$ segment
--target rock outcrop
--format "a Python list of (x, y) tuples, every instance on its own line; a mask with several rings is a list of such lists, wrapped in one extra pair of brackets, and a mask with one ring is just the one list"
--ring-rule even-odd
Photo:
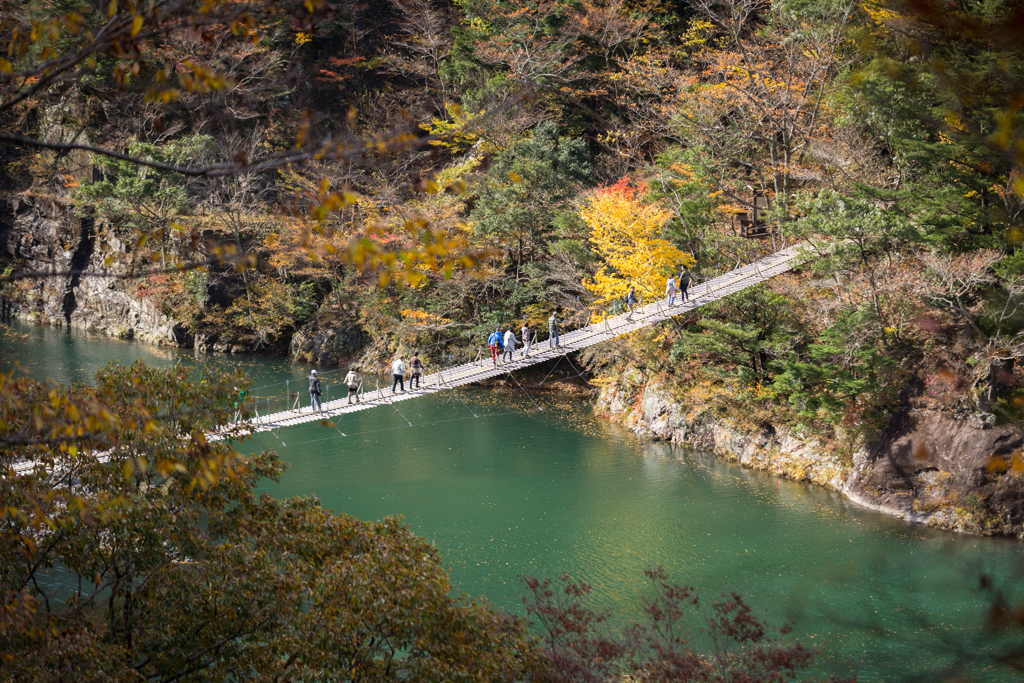
[(44, 275), (27, 281), (6, 296), (14, 313), (27, 320), (99, 331), (122, 338), (135, 338), (158, 344), (187, 345), (191, 340), (180, 324), (163, 314), (149, 301), (134, 295), (131, 282), (116, 278), (81, 274), (118, 273), (104, 267), (104, 259), (113, 254), (117, 263), (131, 263), (126, 248), (116, 238), (106, 235), (98, 238), (93, 220), (76, 216), (65, 202), (58, 198), (13, 194), (0, 201), (0, 244), (5, 261), (19, 263), (19, 269), (37, 272)]
[(1024, 536), (1024, 487), (1022, 483), (1024, 435), (1019, 425), (987, 427), (979, 421), (952, 418), (936, 411), (914, 410), (899, 416), (884, 434), (854, 459), (843, 491), (852, 499), (871, 507), (935, 526), (976, 533)]
[(294, 358), (324, 367), (333, 367), (344, 366), (358, 362), (368, 338), (365, 333), (357, 324), (353, 323), (336, 329), (321, 329), (312, 327), (298, 331), (292, 337), (289, 349), (289, 355)]
[(703, 409), (688, 411), (672, 397), (670, 387), (656, 379), (646, 380), (633, 369), (627, 369), (617, 380), (605, 384), (598, 398), (598, 408), (641, 436), (711, 451), (743, 466), (835, 489), (861, 505), (918, 523), (961, 532), (1024, 537), (1024, 433), (1018, 425), (987, 427), (932, 411), (911, 411), (897, 419), (877, 441), (848, 452), (788, 428), (776, 427), (760, 429), (739, 425)]

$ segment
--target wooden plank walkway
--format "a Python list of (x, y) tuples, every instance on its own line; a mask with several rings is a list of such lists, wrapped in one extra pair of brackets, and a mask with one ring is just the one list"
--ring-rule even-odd
[(370, 409), (435, 393), (487, 379), (505, 375), (664, 321), (765, 281), (794, 267), (801, 261), (798, 247), (794, 246), (691, 288), (689, 299), (668, 308), (665, 298), (650, 303), (636, 310), (631, 322), (622, 314), (562, 335), (559, 348), (549, 348), (546, 340), (535, 345), (527, 356), (519, 356), (515, 360), (495, 366), (489, 356), (481, 360), (445, 369), (422, 377), (419, 389), (392, 392), (389, 387), (365, 392), (360, 403), (347, 404), (347, 397), (323, 403), (323, 412), (314, 412), (309, 408), (290, 410), (254, 417), (247, 423), (224, 426), (208, 435), (211, 439), (228, 438), (241, 426), (250, 427), (257, 432), (274, 431), (305, 423), (329, 420), (333, 417)]

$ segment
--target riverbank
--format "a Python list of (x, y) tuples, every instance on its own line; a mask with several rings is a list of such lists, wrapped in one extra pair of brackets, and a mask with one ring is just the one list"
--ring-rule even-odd
[[(857, 505), (917, 524), (967, 534), (1021, 538), (1024, 533), (1020, 451), (1024, 443), (1019, 426), (990, 427), (953, 420), (935, 411), (916, 410), (902, 416), (874, 443), (851, 450), (783, 425), (757, 429), (707, 407), (700, 409), (686, 408), (668, 377), (648, 377), (628, 367), (611, 376), (599, 375), (592, 385), (579, 375), (577, 368), (565, 366), (532, 368), (512, 378), (491, 379), (486, 386), (519, 394), (521, 385), (534, 394), (561, 394), (574, 401), (589, 401), (606, 421), (623, 426), (645, 440), (666, 442), (706, 450), (726, 461), (780, 478), (813, 484), (838, 493)], [(265, 381), (261, 368), (268, 362), (299, 375), (308, 373), (307, 365), (283, 358), (258, 360), (227, 353), (199, 354), (210, 362), (242, 365)], [(123, 360), (153, 353), (166, 357), (190, 357), (194, 353), (110, 340), (124, 350), (116, 353)], [(54, 344), (67, 333), (53, 328)], [(69, 369), (68, 376), (79, 375)]]
[(1024, 435), (1019, 425), (992, 427), (951, 418), (936, 411), (909, 410), (897, 417), (875, 441), (852, 448), (828, 443), (788, 426), (753, 427), (704, 407), (689, 409), (673, 398), (673, 387), (662, 377), (647, 378), (629, 367), (604, 382), (595, 402), (598, 412), (608, 419), (627, 428), (643, 438), (700, 448), (749, 469), (834, 490), (860, 506), (925, 526), (968, 534), (1024, 538), (1024, 487), (1022, 483)]

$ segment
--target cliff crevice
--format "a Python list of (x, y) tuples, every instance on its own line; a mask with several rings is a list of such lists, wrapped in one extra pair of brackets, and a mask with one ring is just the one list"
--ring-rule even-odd
[[(101, 332), (122, 338), (136, 338), (156, 344), (186, 345), (190, 339), (180, 324), (160, 311), (152, 302), (135, 295), (130, 279), (115, 277), (124, 273), (124, 265), (107, 266), (104, 262), (112, 250), (117, 253), (116, 264), (132, 263), (126, 248), (119, 240), (105, 239), (106, 253), (96, 250), (96, 226), (93, 218), (76, 216), (67, 203), (58, 198), (13, 194), (0, 200), (0, 247), (22, 269), (41, 274), (34, 278), (22, 281), (9, 298), (15, 315), (28, 321), (57, 325), (66, 325)], [(81, 272), (93, 274), (83, 278)]]

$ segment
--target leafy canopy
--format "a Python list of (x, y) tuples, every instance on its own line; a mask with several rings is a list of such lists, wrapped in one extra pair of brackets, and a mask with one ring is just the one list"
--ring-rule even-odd
[[(532, 645), (520, 621), (453, 595), (436, 550), (393, 517), (371, 524), (323, 509), (315, 498), (276, 499), (255, 492), (262, 479), (278, 480), (285, 467), (272, 451), (244, 457), (227, 441), (207, 441), (203, 432), (230, 420), (243, 378), (216, 373), (191, 378), (185, 369), (154, 370), (140, 363), (128, 368), (112, 365), (98, 373), (96, 387), (53, 387), (0, 374), (0, 551), (0, 653), (5, 679), (50, 680), (56, 677), (78, 681), (221, 681), (262, 679), (383, 681), (412, 680), (521, 681), (532, 662)], [(40, 463), (34, 471), (17, 477), (9, 467), (28, 458)]]
[(559, 210), (591, 182), (592, 169), (584, 140), (560, 138), (556, 124), (546, 122), (537, 126), (529, 137), (498, 155), (481, 188), (471, 216), (476, 231), (506, 247), (509, 257), (516, 266), (541, 257), (543, 249), (555, 231), (555, 220)]
[(672, 214), (656, 204), (643, 202), (645, 192), (630, 186), (628, 178), (622, 178), (617, 184), (595, 191), (585, 198), (579, 215), (591, 230), (590, 241), (605, 262), (592, 278), (584, 281), (585, 286), (598, 297), (600, 302), (608, 302), (624, 296), (631, 283), (644, 301), (656, 299), (665, 286), (665, 277), (675, 273), (681, 265), (692, 266), (696, 263), (691, 255), (679, 249), (663, 236), (663, 227)]

